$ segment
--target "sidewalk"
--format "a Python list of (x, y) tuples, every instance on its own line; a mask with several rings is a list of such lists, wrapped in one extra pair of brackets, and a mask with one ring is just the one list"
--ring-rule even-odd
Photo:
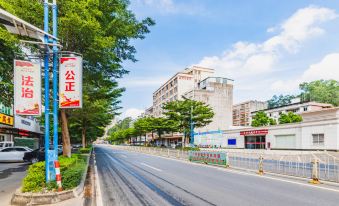
[(82, 206), (84, 202), (83, 193), (78, 197), (74, 198), (68, 200), (53, 204), (48, 204), (51, 206)]

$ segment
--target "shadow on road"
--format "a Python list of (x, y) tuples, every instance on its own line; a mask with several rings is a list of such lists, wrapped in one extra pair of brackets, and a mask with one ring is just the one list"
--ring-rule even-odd
[[(18, 167), (10, 168), (6, 169), (2, 171), (0, 171), (0, 179), (4, 179), (12, 175), (13, 173), (18, 172), (22, 172), (26, 171), (29, 165), (30, 164), (23, 163), (23, 164), (16, 166)], [(8, 164), (14, 164), (12, 163), (5, 163)], [(0, 163), (1, 164), (6, 164), (4, 163)]]

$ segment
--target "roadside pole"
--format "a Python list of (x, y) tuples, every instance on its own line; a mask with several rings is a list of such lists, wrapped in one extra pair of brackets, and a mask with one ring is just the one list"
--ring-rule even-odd
[[(44, 78), (45, 86), (44, 84), (45, 90), (45, 172), (46, 182), (50, 182), (50, 175), (49, 177), (50, 172), (49, 167), (49, 54), (48, 47), (47, 47), (45, 55), (44, 64), (44, 68), (45, 80)], [(48, 0), (44, 0), (44, 30), (47, 34), (48, 32), (48, 25), (49, 27), (48, 20), (49, 20), (48, 15), (49, 10), (48, 6)], [(48, 44), (49, 39), (47, 35), (45, 35), (44, 38), (44, 44)]]
[(56, 156), (56, 160), (58, 160), (58, 99), (58, 74), (57, 70), (58, 62), (58, 47), (56, 46), (57, 42), (56, 37), (57, 39), (57, 7), (56, 0), (53, 0), (52, 10), (53, 20), (53, 35), (55, 38), (53, 40), (53, 144)]

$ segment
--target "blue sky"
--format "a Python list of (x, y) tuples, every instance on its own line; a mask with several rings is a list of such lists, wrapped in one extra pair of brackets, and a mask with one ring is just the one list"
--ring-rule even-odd
[(175, 73), (193, 65), (199, 65), (216, 69), (216, 75), (234, 79), (234, 103), (253, 99), (266, 100), (275, 94), (294, 94), (298, 92), (298, 83), (305, 81), (310, 81), (321, 78), (326, 79), (330, 78), (339, 80), (339, 1), (327, 0), (286, 0), (282, 1), (268, 0), (131, 0), (130, 8), (139, 18), (152, 17), (156, 23), (144, 40), (132, 41), (137, 50), (136, 58), (140, 61), (136, 63), (125, 62), (124, 67), (131, 72), (118, 82), (127, 89), (122, 98), (123, 116), (136, 116), (146, 108), (152, 105), (152, 94), (161, 84)]

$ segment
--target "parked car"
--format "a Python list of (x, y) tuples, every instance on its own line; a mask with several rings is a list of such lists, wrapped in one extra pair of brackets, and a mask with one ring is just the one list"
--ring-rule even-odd
[(2, 149), (8, 147), (13, 147), (14, 146), (14, 142), (8, 141), (2, 141), (4, 142), (0, 142), (0, 149)]
[[(28, 152), (25, 153), (23, 157), (23, 160), (26, 162), (35, 163), (40, 161), (44, 161), (45, 159), (45, 149), (46, 148), (42, 147), (41, 148)], [(61, 155), (62, 153), (62, 149), (59, 149), (58, 147), (58, 155)]]
[(9, 147), (0, 149), (0, 162), (19, 162), (23, 161), (24, 154), (27, 152), (31, 152), (33, 150), (27, 147), (22, 147), (16, 146), (14, 147)]

